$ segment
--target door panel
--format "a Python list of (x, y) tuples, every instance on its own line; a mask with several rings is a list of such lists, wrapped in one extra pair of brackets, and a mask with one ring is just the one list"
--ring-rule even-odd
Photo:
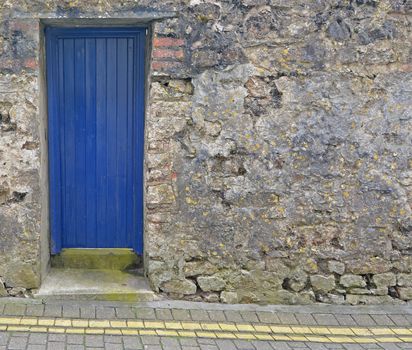
[(140, 28), (46, 28), (49, 120), (49, 161), (52, 252), (57, 253), (63, 248), (132, 248), (141, 253), (143, 248), (142, 225), (142, 204), (143, 176), (142, 172), (144, 112), (144, 60), (145, 30)]

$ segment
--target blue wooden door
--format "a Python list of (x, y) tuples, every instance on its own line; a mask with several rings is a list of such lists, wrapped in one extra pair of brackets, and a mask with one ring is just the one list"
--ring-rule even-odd
[(143, 248), (142, 201), (143, 177), (144, 79), (145, 28), (46, 28), (46, 36), (48, 99), (48, 132), (49, 154), (51, 245), (52, 253), (57, 253), (63, 248), (131, 248), (141, 254)]

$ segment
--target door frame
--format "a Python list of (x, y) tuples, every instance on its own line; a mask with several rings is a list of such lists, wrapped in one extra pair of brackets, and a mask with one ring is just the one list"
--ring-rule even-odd
[(59, 192), (60, 184), (61, 170), (57, 163), (52, 165), (50, 159), (59, 157), (59, 150), (55, 147), (58, 136), (56, 88), (56, 79), (49, 78), (57, 76), (56, 51), (50, 49), (54, 39), (63, 33), (72, 36), (81, 36), (83, 32), (104, 36), (111, 33), (140, 35), (143, 40), (143, 50), (136, 50), (135, 63), (137, 74), (135, 83), (136, 99), (135, 103), (136, 129), (136, 137), (139, 141), (135, 145), (136, 149), (135, 170), (134, 178), (136, 189), (141, 189), (134, 193), (135, 212), (137, 223), (137, 231), (134, 236), (133, 248), (136, 253), (143, 254), (144, 246), (144, 187), (145, 177), (144, 166), (145, 122), (147, 83), (147, 65), (146, 58), (149, 42), (147, 34), (149, 26), (133, 25), (100, 25), (96, 24), (92, 26), (48, 25), (44, 27), (45, 45), (45, 84), (47, 99), (47, 131), (48, 167), (47, 171), (49, 188), (48, 205), (49, 213), (50, 251), (52, 255), (60, 253), (62, 246), (62, 222), (61, 218), (62, 212)]

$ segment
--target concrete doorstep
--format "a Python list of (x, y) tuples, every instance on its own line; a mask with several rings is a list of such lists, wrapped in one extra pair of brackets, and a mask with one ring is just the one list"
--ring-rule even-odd
[(150, 288), (145, 278), (131, 273), (117, 270), (97, 269), (70, 269), (52, 268), (42, 284), (38, 292), (33, 297), (44, 300), (77, 300), (127, 301), (130, 302), (152, 301), (158, 298)]

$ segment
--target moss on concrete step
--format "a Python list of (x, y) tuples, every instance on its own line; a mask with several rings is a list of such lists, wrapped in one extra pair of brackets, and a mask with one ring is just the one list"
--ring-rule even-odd
[(123, 271), (137, 267), (140, 262), (140, 257), (131, 250), (127, 249), (112, 248), (108, 249), (63, 249), (61, 253), (52, 257), (51, 266), (58, 268), (83, 269), (94, 269), (117, 270)]

